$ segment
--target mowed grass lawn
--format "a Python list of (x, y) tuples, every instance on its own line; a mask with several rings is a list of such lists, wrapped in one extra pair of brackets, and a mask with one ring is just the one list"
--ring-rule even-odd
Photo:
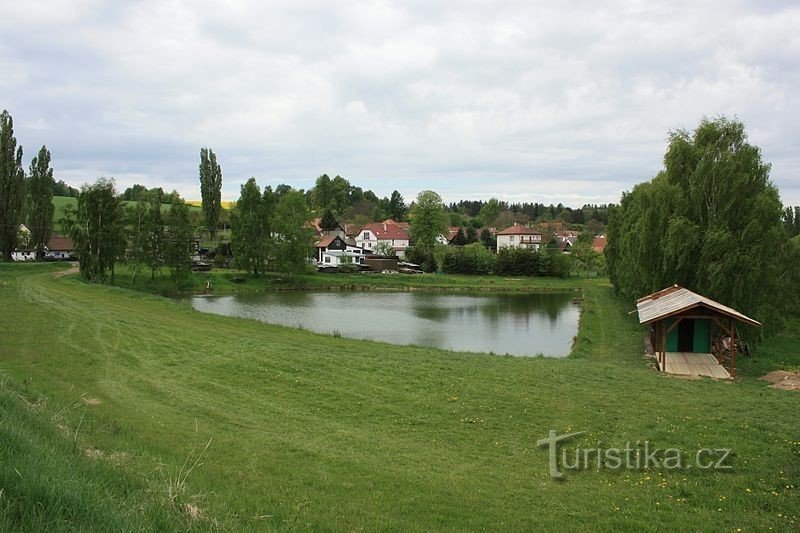
[[(800, 393), (772, 390), (757, 375), (767, 368), (798, 366), (798, 326), (760, 347), (756, 362), (744, 362), (736, 383), (663, 377), (650, 369), (642, 355), (642, 333), (628, 303), (617, 300), (606, 280), (570, 280), (569, 286), (584, 289), (584, 313), (573, 357), (563, 360), (474, 355), (337, 338), (244, 320), (201, 314), (171, 300), (118, 288), (84, 284), (74, 276), (54, 278), (58, 265), (0, 265), (0, 389), (42, 420), (53, 420), (59, 454), (76, 467), (58, 470), (21, 449), (8, 449), (0, 471), (0, 511), (6, 509), (6, 527), (36, 524), (38, 490), (33, 480), (39, 467), (65, 486), (98, 487), (95, 493), (48, 514), (46, 524), (101, 529), (113, 523), (125, 528), (317, 529), (334, 530), (580, 530), (795, 530), (800, 523)], [(700, 448), (732, 448), (731, 470), (570, 470), (561, 482), (549, 477), (547, 451), (535, 444), (551, 430), (586, 433), (567, 442), (567, 448), (616, 447), (647, 440), (652, 447), (682, 449), (691, 463)], [(210, 440), (201, 461), (182, 484), (171, 482), (189, 457), (191, 464)], [(84, 508), (105, 510), (96, 521), (76, 518)], [(196, 505), (203, 517), (191, 520), (184, 504)], [(109, 471), (129, 481), (121, 487), (109, 481)], [(118, 512), (126, 515), (118, 523), (106, 517)], [(167, 518), (152, 510), (163, 504)]]

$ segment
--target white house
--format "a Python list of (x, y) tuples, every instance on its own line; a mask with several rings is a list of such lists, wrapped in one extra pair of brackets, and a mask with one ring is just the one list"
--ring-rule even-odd
[(532, 228), (515, 223), (514, 225), (501, 231), (497, 232), (496, 236), (497, 240), (497, 252), (502, 248), (531, 248), (537, 250), (542, 246), (542, 234), (538, 231)]
[(357, 259), (366, 255), (368, 251), (360, 247), (347, 243), (343, 238), (338, 235), (328, 235), (315, 244), (315, 258), (318, 262), (331, 265), (336, 267), (342, 261), (347, 262), (364, 263), (360, 260), (350, 261), (355, 258)]
[(397, 256), (402, 257), (410, 243), (410, 237), (408, 231), (393, 221), (388, 220), (383, 222), (372, 223), (362, 227), (355, 239), (356, 245), (369, 251), (374, 251), (380, 243), (384, 243), (390, 247), (394, 251)]

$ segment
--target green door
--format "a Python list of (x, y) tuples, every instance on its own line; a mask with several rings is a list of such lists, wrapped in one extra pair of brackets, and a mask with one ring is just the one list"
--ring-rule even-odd
[(696, 353), (710, 353), (710, 320), (706, 319), (694, 319), (694, 334), (693, 351)]

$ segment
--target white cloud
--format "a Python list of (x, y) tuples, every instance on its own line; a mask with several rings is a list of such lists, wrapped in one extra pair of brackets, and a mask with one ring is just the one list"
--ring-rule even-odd
[(800, 10), (791, 3), (676, 2), (656, 5), (650, 2), (442, 2), (186, 2), (174, 0), (127, 3), (88, 1), (15, 3), (0, 20), (0, 90), (3, 102), (15, 118), (17, 137), (30, 156), (43, 143), (52, 149), (57, 174), (78, 183), (115, 175), (122, 187), (138, 182), (175, 188), (188, 197), (199, 197), (196, 177), (199, 147), (213, 146), (224, 168), (226, 197), (235, 198), (240, 183), (253, 174), (262, 184), (285, 182), (308, 188), (319, 173), (339, 174), (384, 196), (396, 187), (410, 200), (423, 188), (437, 189), (446, 199), (500, 197), (507, 199), (572, 203), (617, 201), (622, 191), (658, 172), (669, 129), (694, 127), (702, 116), (739, 116), (773, 168), (772, 175), (786, 203), (800, 204), (799, 116), (800, 106)]

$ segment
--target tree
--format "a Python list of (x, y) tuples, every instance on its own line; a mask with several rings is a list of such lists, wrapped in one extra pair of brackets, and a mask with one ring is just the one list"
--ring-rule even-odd
[(206, 148), (202, 148), (200, 152), (200, 157), (199, 176), (201, 189), (202, 207), (205, 218), (206, 225), (212, 240), (215, 239), (221, 208), (222, 173), (213, 150)]
[(392, 245), (387, 241), (380, 241), (374, 248), (373, 253), (377, 255), (386, 256), (396, 256), (397, 254)]
[(155, 275), (164, 263), (164, 242), (165, 238), (164, 234), (165, 230), (161, 210), (162, 198), (157, 194), (151, 194), (147, 210), (147, 217), (145, 221), (145, 226), (143, 246), (143, 258), (146, 265), (151, 271), (151, 280), (155, 279)]
[(6, 261), (11, 261), (13, 252), (17, 244), (18, 230), (19, 226), (23, 221), (23, 214), (25, 193), (24, 172), (22, 165), (23, 150), (21, 146), (17, 148), (13, 130), (13, 119), (5, 109), (0, 116), (0, 249)]
[(477, 242), (479, 238), (476, 228), (471, 225), (467, 227), (465, 238), (466, 238), (466, 244), (471, 244)]
[(459, 228), (456, 235), (453, 239), (452, 244), (459, 246), (463, 246), (468, 244), (466, 235), (463, 230), (463, 228)]
[[(264, 271), (268, 256), (270, 239), (269, 220), (271, 213), (268, 209), (268, 200), (262, 195), (254, 177), (249, 179), (241, 188), (240, 197), (237, 201), (235, 210), (231, 215), (232, 228), (231, 235), (232, 246), (236, 263), (239, 267), (257, 276)], [(264, 194), (269, 193), (266, 188)]]
[(321, 218), (320, 223), (320, 228), (324, 231), (328, 231), (335, 230), (339, 224), (336, 218), (333, 213), (330, 209), (326, 209)]
[(483, 224), (487, 226), (493, 226), (502, 209), (499, 201), (495, 198), (492, 198), (481, 207), (479, 216), (483, 220)]
[(45, 247), (50, 238), (53, 227), (53, 220), (54, 206), (52, 202), (54, 186), (53, 170), (50, 166), (51, 156), (46, 146), (42, 146), (37, 156), (32, 159), (28, 181), (28, 226), (31, 232), (30, 245), (36, 249), (38, 258), (43, 256)]
[(388, 216), (396, 221), (404, 221), (408, 210), (403, 197), (398, 190), (394, 190), (391, 194), (388, 204)]
[(760, 150), (748, 143), (743, 123), (720, 117), (714, 120), (704, 119), (693, 133), (681, 130), (672, 132), (664, 159), (665, 168), (653, 180), (636, 186), (632, 192), (623, 194), (621, 205), (611, 211), (606, 252), (609, 274), (617, 291), (632, 299), (676, 283), (725, 303), (761, 320), (768, 326), (778, 324), (778, 303), (788, 291), (780, 275), (786, 252), (786, 235), (781, 221), (782, 207), (777, 190), (769, 181), (770, 166), (762, 161)]
[(81, 277), (88, 280), (105, 282), (110, 272), (112, 285), (115, 280), (115, 266), (117, 259), (123, 255), (126, 242), (124, 229), (123, 210), (120, 199), (116, 192), (113, 180), (101, 178), (91, 185), (84, 185), (79, 194), (76, 209), (65, 209), (65, 227), (73, 240), (79, 259)]
[(169, 269), (177, 287), (181, 286), (189, 276), (191, 269), (191, 259), (193, 251), (193, 229), (190, 223), (188, 207), (181, 198), (173, 198), (166, 220), (164, 251), (164, 263)]
[(132, 284), (135, 285), (139, 268), (139, 266), (146, 262), (145, 242), (147, 211), (147, 203), (141, 198), (136, 204), (129, 206), (125, 210), (125, 225), (128, 230), (128, 244), (126, 252), (126, 257), (127, 261), (132, 267)]
[(425, 254), (432, 253), (438, 237), (447, 231), (447, 215), (441, 197), (434, 191), (426, 190), (419, 193), (411, 213), (411, 236), (415, 241), (415, 247)]
[(312, 232), (307, 226), (310, 214), (305, 198), (301, 192), (293, 190), (284, 194), (278, 201), (275, 212), (275, 218), (276, 248), (275, 255), (278, 269), (290, 277), (305, 270), (307, 266), (307, 261), (311, 254), (311, 242)]
[(484, 227), (480, 234), (480, 240), (485, 247), (488, 248), (495, 249), (497, 246), (497, 240), (492, 234), (490, 230)]

